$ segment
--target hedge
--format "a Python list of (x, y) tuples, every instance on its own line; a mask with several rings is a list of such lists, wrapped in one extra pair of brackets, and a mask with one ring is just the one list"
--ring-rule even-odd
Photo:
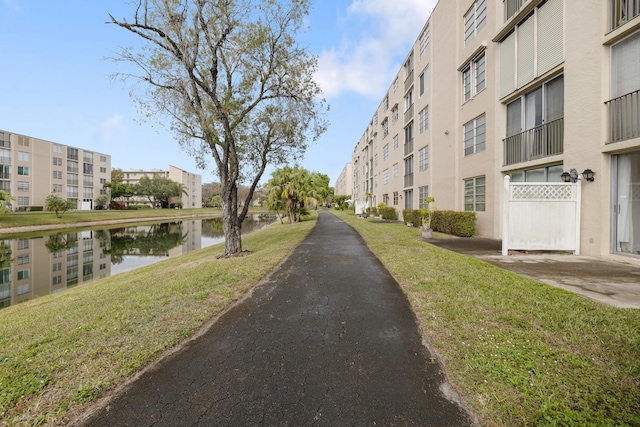
[(389, 207), (385, 207), (383, 208), (378, 208), (378, 211), (381, 216), (382, 214), (382, 218), (386, 220), (397, 220), (397, 212), (395, 208)]
[[(431, 227), (434, 231), (464, 237), (472, 237), (476, 232), (476, 216), (474, 212), (464, 212), (437, 210), (432, 213)], [(420, 227), (422, 223), (422, 215), (420, 210), (406, 209), (402, 211), (405, 224), (411, 223), (415, 227)]]

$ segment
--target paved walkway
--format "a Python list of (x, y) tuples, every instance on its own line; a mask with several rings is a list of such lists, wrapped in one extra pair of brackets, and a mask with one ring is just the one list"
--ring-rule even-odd
[(474, 425), (465, 410), (445, 396), (448, 387), (440, 368), (423, 345), (409, 304), (399, 286), (351, 227), (328, 212), (320, 212), (318, 223), (301, 245), (266, 281), (253, 295), (221, 317), (205, 334), (190, 342), (181, 350), (147, 371), (114, 397), (106, 406), (97, 409), (79, 424), (90, 426), (170, 426), (181, 425), (250, 426), (259, 425), (322, 426), (389, 425), (416, 426), (469, 426)]

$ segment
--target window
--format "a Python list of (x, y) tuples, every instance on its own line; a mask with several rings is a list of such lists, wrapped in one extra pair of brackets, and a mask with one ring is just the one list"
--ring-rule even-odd
[(63, 185), (61, 184), (53, 184), (53, 189), (52, 187), (53, 192), (60, 193), (62, 193), (63, 189)]
[(389, 132), (388, 120), (389, 119), (385, 118), (382, 123), (383, 131), (383, 139), (387, 136)]
[(29, 161), (30, 159), (30, 154), (27, 152), (18, 151), (18, 160), (21, 161)]
[(422, 110), (420, 111), (419, 116), (419, 133), (421, 134), (427, 130), (428, 126), (428, 106), (427, 106)]
[(28, 254), (24, 255), (19, 255), (17, 258), (17, 264), (19, 265), (28, 264), (30, 261), (30, 255)]
[(29, 191), (30, 189), (30, 183), (28, 182), (22, 181), (18, 181), (18, 191)]
[(399, 174), (399, 170), (398, 163), (395, 163), (393, 166), (393, 177), (396, 178), (397, 178)]
[(28, 147), (29, 145), (29, 137), (18, 135), (18, 145), (20, 145)]
[(486, 116), (482, 115), (464, 125), (464, 144), (465, 156), (480, 152), (485, 150), (486, 128)]
[(419, 45), (420, 47), (419, 54), (421, 58), (428, 48), (430, 40), (430, 31), (429, 27), (427, 27), (420, 37), (420, 40)]
[(57, 272), (62, 270), (62, 264), (61, 262), (57, 262), (52, 264), (52, 271)]
[(392, 123), (396, 123), (398, 121), (399, 115), (399, 110), (397, 104), (392, 108), (391, 113), (392, 111)]
[(54, 144), (53, 147), (53, 152), (56, 153), (62, 153), (63, 151), (62, 146), (58, 145), (59, 144)]
[(428, 196), (429, 198), (428, 186), (421, 186), (423, 187), (419, 187), (419, 209), (428, 209), (428, 203), (423, 202)]
[(429, 76), (429, 67), (427, 66), (422, 72), (419, 77), (419, 96), (422, 96), (428, 88), (429, 82), (428, 80)]
[(383, 111), (386, 112), (388, 110), (389, 106), (389, 97), (387, 93), (383, 101)]
[(67, 157), (68, 159), (77, 160), (79, 159), (78, 153), (78, 149), (70, 147), (67, 147)]
[(100, 178), (100, 184), (105, 184), (106, 182), (106, 178)]
[(6, 165), (0, 164), (0, 179), (11, 179), (11, 167), (10, 165)]
[(399, 146), (399, 137), (397, 133), (393, 138), (393, 146), (394, 150), (398, 148)]
[(83, 185), (86, 187), (93, 187), (94, 180), (92, 175), (84, 175), (83, 178)]
[(629, 21), (640, 14), (640, 0), (610, 0), (611, 9), (610, 18), (611, 16), (610, 30), (613, 30)]
[(106, 173), (107, 171), (108, 170), (104, 167), (100, 167), (100, 173)]
[(83, 198), (86, 199), (92, 199), (93, 197), (93, 188), (89, 187), (90, 188), (84, 187), (83, 190)]
[(464, 101), (467, 101), (476, 95), (485, 88), (486, 84), (485, 54), (484, 53), (471, 61), (462, 71), (462, 78)]
[(53, 276), (52, 281), (52, 285), (57, 285), (62, 283), (62, 276), (58, 275), (59, 276)]
[(77, 198), (78, 196), (78, 187), (76, 186), (67, 186), (67, 197), (70, 198)]
[(24, 269), (26, 270), (21, 270), (17, 272), (17, 279), (19, 280), (23, 280), (28, 279), (30, 275), (30, 270), (28, 269)]
[(383, 169), (383, 185), (384, 185), (388, 184), (389, 180), (389, 169), (385, 169), (384, 171)]
[(53, 174), (53, 179), (62, 179), (63, 177), (63, 172), (61, 171), (55, 171), (54, 169)]
[(389, 144), (385, 144), (383, 147), (383, 161), (386, 161), (388, 159), (389, 155)]
[[(405, 63), (404, 67), (405, 71), (405, 79), (408, 79), (412, 77), (412, 73), (414, 69), (413, 50), (409, 55), (406, 62)], [(405, 89), (406, 91), (406, 87), (405, 85)]]
[(564, 31), (563, 0), (548, 0), (539, 5), (526, 20), (522, 22), (504, 39), (500, 43), (500, 97), (507, 95), (516, 89), (522, 87), (560, 64), (564, 59)]
[(17, 198), (18, 204), (18, 206), (29, 206), (29, 197), (19, 197)]
[(77, 161), (76, 161), (71, 160), (67, 161), (67, 171), (70, 172), (78, 173), (79, 171), (79, 165)]
[(378, 164), (378, 154), (375, 154), (374, 157), (374, 166), (376, 166), (377, 168)]
[(105, 156), (100, 156), (100, 162), (105, 162), (107, 161), (107, 157)]
[(464, 199), (465, 211), (485, 211), (485, 177), (483, 176), (464, 180)]
[(396, 93), (399, 85), (398, 80), (398, 78), (396, 77), (393, 83), (393, 90), (394, 94)]
[(18, 242), (17, 246), (18, 250), (28, 249), (29, 247), (29, 239), (19, 239)]
[(486, 0), (477, 0), (464, 17), (464, 33), (465, 45), (467, 45), (479, 32), (486, 24)]
[(83, 173), (86, 174), (92, 175), (93, 173), (93, 164), (91, 163), (83, 163)]
[(563, 173), (563, 165), (560, 164), (550, 166), (532, 169), (515, 171), (511, 173), (511, 182), (562, 182), (561, 174)]
[(389, 197), (388, 193), (384, 193), (386, 194), (383, 194), (383, 203), (387, 206), (389, 206)]
[(84, 153), (83, 151), (83, 162), (88, 163), (93, 163), (93, 154), (94, 153), (85, 151)]
[(405, 209), (413, 209), (413, 190), (408, 190), (404, 192), (405, 204)]
[(53, 157), (53, 165), (56, 166), (62, 166), (62, 158), (58, 157)]
[(640, 63), (637, 58), (640, 58), (640, 31), (611, 46), (611, 99), (619, 97), (640, 90)]
[(74, 173), (71, 173), (67, 174), (67, 184), (74, 185), (78, 185), (79, 183), (78, 174)]
[(102, 270), (106, 269), (106, 263), (101, 264), (99, 265), (99, 269)]
[(18, 175), (23, 176), (30, 176), (30, 167), (18, 166)]
[(23, 295), (28, 293), (30, 288), (30, 285), (28, 284), (22, 284), (17, 287), (17, 295)]
[(398, 200), (399, 196), (398, 192), (394, 192), (393, 195), (393, 203), (394, 205), (398, 205)]
[(419, 150), (419, 171), (426, 171), (428, 168), (429, 152), (429, 148), (430, 147), (426, 146)]

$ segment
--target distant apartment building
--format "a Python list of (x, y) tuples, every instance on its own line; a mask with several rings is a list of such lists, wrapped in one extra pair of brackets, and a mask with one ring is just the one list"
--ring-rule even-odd
[[(155, 177), (161, 177), (170, 179), (183, 185), (185, 190), (180, 199), (184, 208), (196, 208), (202, 206), (202, 179), (201, 175), (188, 172), (174, 166), (169, 165), (169, 170), (156, 169), (140, 170), (131, 169), (127, 171), (123, 171), (123, 183), (137, 184), (142, 177), (148, 177), (152, 179)], [(149, 201), (135, 197), (130, 199), (129, 203), (136, 203), (145, 204)]]
[(44, 206), (46, 197), (54, 192), (71, 201), (75, 209), (87, 210), (94, 209), (96, 198), (103, 194), (102, 185), (110, 180), (111, 168), (111, 156), (80, 148), (0, 130), (0, 189), (9, 192), (15, 199), (13, 206), (14, 210), (27, 210), (31, 207)]
[(336, 181), (334, 187), (334, 195), (351, 195), (353, 186), (353, 165), (349, 161), (345, 166)]
[(424, 198), (434, 196), (437, 209), (476, 212), (478, 235), (499, 239), (503, 236), (504, 177), (509, 176), (511, 182), (560, 182), (565, 179), (579, 178), (582, 188), (578, 225), (580, 253), (602, 257), (629, 255), (640, 259), (640, 60), (640, 0), (582, 0), (579, 4), (565, 0), (505, 0), (501, 3), (484, 0), (447, 0), (438, 2), (359, 140), (352, 153), (354, 202), (361, 209), (382, 202), (399, 210), (424, 207)]

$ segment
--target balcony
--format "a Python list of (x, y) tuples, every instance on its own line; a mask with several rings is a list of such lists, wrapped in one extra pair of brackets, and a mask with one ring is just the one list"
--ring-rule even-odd
[(404, 175), (404, 188), (411, 187), (413, 186), (414, 177), (412, 172), (411, 174)]
[(414, 72), (414, 70), (411, 70), (407, 76), (404, 82), (404, 92), (406, 93), (413, 84)]
[(406, 156), (410, 154), (414, 151), (414, 140), (412, 139), (410, 140), (405, 142), (404, 147), (404, 156)]
[(563, 117), (528, 130), (524, 132), (508, 137), (503, 140), (504, 150), (504, 161), (503, 166), (524, 162), (563, 153), (564, 130)]
[(519, 11), (525, 3), (526, 3), (530, 0), (503, 0), (504, 6), (504, 10), (505, 22), (507, 21)]
[(611, 8), (611, 13), (610, 30), (612, 31), (640, 15), (640, 0), (610, 0)]
[(404, 116), (404, 123), (405, 125), (410, 121), (413, 119), (414, 113), (414, 104), (410, 104), (412, 105), (405, 111)]
[(629, 139), (640, 137), (640, 90), (636, 91), (605, 102), (608, 108), (609, 122), (609, 134), (607, 143), (613, 143)]

